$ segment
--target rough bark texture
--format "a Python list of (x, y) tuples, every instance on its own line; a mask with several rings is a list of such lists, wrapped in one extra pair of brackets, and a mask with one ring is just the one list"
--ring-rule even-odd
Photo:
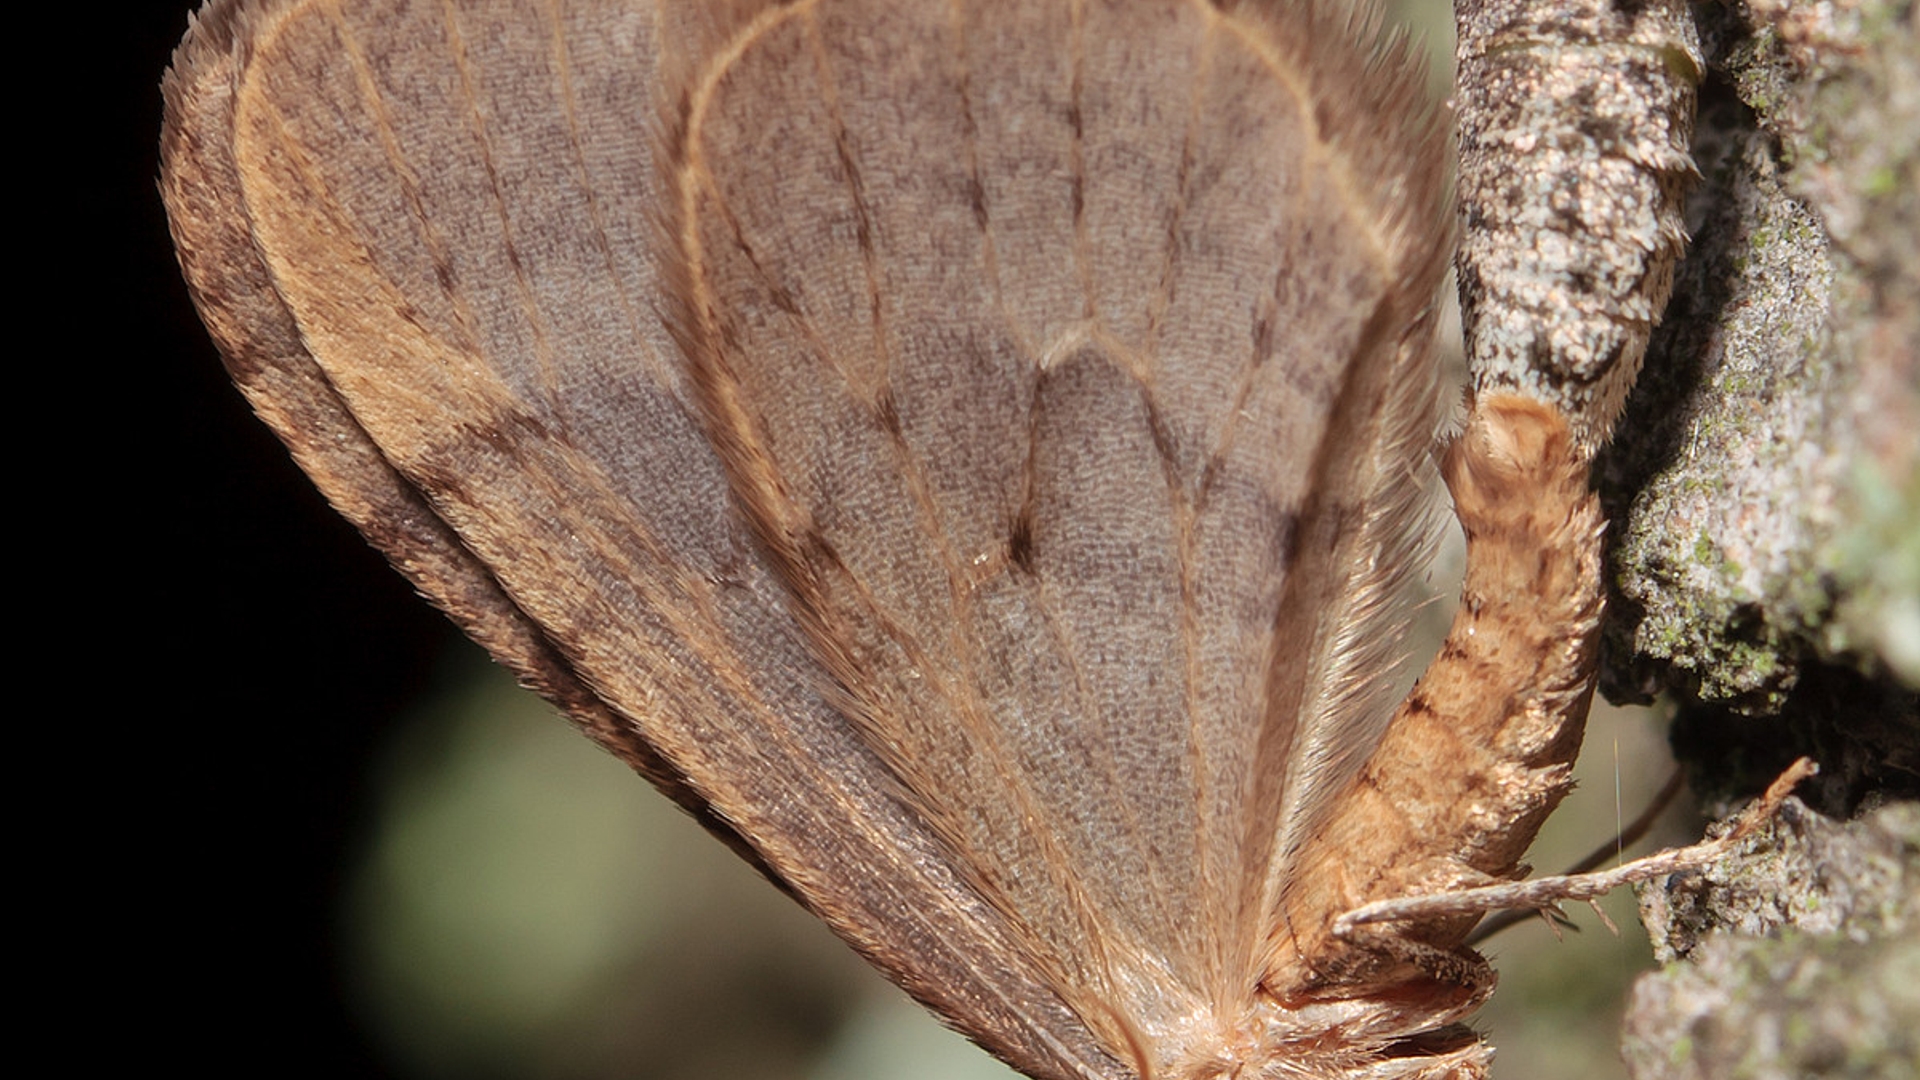
[(1920, 683), (1920, 363), (1920, 80), (1912, 4), (1867, 4), (1823, 20), (1838, 4), (1777, 12), (1710, 5), (1699, 8), (1710, 66), (1694, 153), (1703, 181), (1687, 207), (1693, 247), (1605, 466), (1603, 490), (1618, 525), (1614, 562), (1619, 586), (1606, 686), (1612, 698), (1643, 698), (1662, 687), (1751, 716), (1779, 714), (1822, 662), (1888, 682)]
[(1753, 836), (1740, 855), (1642, 894), (1642, 918), (1667, 969), (1639, 980), (1630, 999), (1621, 1049), (1635, 1078), (1790, 1080), (1803, 1077), (1894, 1078), (1920, 1075), (1920, 845), (1920, 805), (1894, 803), (1843, 825), (1794, 803), (1776, 821), (1770, 835)]
[(1457, 0), (1458, 196), (1462, 235), (1457, 257), (1465, 345), (1476, 394), (1509, 393), (1549, 404), (1571, 419), (1577, 444), (1588, 453), (1606, 441), (1640, 365), (1684, 246), (1679, 209), (1691, 172), (1687, 151), (1700, 71), (1698, 47), (1686, 0), (1554, 0)]
[(1911, 2), (1770, 3), (1696, 6), (1708, 66), (1694, 151), (1702, 179), (1687, 208), (1692, 245), (1613, 445), (1601, 460), (1601, 487), (1613, 521), (1612, 600), (1601, 688), (1614, 700), (1645, 700), (1665, 690), (1679, 703), (1674, 745), (1705, 794), (1752, 790), (1799, 752), (1815, 756), (1824, 773), (1801, 790), (1811, 809), (1784, 817), (1773, 850), (1643, 894), (1643, 912), (1664, 960), (1686, 958), (1638, 987), (1625, 1032), (1629, 1068), (1637, 1079), (1798, 1076), (1914, 1077), (1920, 1024), (1919, 811), (1920, 759), (1920, 273), (1920, 46)]

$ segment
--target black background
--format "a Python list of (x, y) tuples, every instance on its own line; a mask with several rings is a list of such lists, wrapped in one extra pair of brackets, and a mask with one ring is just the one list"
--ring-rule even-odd
[[(28, 685), (66, 684), (48, 706), (29, 706), (28, 725), (57, 740), (77, 779), (49, 858), (52, 919), (76, 935), (63, 973), (76, 979), (59, 1012), (87, 1016), (81, 1058), (121, 1054), (218, 1074), (238, 1068), (336, 1076), (386, 1076), (342, 1002), (331, 906), (337, 880), (361, 841), (360, 805), (368, 758), (393, 715), (421, 692), (458, 636), (322, 500), (228, 382), (177, 273), (156, 186), (161, 77), (195, 3), (145, 1), (92, 12), (97, 26), (67, 24), (61, 49), (89, 73), (82, 106), (48, 140), (103, 157), (55, 155), (81, 167), (55, 171), (52, 204), (77, 199), (71, 218), (92, 227), (93, 243), (52, 245), (72, 268), (33, 286), (56, 288), (54, 304), (93, 296), (58, 320), (88, 347), (26, 355), (56, 382), (40, 408), (16, 411), (16, 424), (76, 423), (67, 440), (47, 429), (39, 473), (54, 481), (68, 533), (49, 535), (53, 563), (75, 563), (60, 580), (52, 645)], [(35, 787), (32, 753), (15, 759)], [(21, 311), (30, 326), (50, 314)]]

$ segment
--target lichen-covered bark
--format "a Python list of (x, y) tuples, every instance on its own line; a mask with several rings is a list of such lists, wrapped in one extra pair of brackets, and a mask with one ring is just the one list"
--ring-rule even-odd
[(1709, 1080), (1726, 1077), (1772, 1080), (1914, 1077), (1920, 1070), (1920, 829), (1920, 805), (1900, 802), (1843, 825), (1791, 803), (1765, 835), (1753, 837), (1742, 852), (1704, 871), (1642, 892), (1642, 916), (1668, 969), (1642, 979), (1634, 989), (1624, 1027), (1622, 1052), (1635, 1080)]
[(1617, 596), (1605, 688), (1613, 698), (1642, 698), (1662, 688), (1754, 716), (1781, 712), (1811, 665), (1838, 664), (1878, 680), (1920, 685), (1920, 320), (1920, 58), (1911, 3), (1783, 4), (1699, 7), (1710, 70), (1694, 151), (1704, 181), (1687, 208), (1693, 246), (1606, 465), (1604, 491), (1615, 511)]
[(1476, 395), (1511, 394), (1549, 404), (1571, 420), (1576, 442), (1588, 453), (1606, 441), (1634, 379), (1684, 246), (1679, 207), (1691, 173), (1687, 151), (1702, 68), (1686, 0), (1651, 0), (1629, 4), (1606, 0), (1456, 0), (1460, 243), (1456, 259), (1466, 349)]
[(1920, 793), (1920, 264), (1920, 35), (1912, 2), (1696, 4), (1707, 68), (1693, 152), (1702, 178), (1687, 207), (1690, 244), (1671, 302), (1599, 474), (1612, 525), (1611, 602), (1601, 689), (1616, 701), (1666, 694), (1679, 704), (1674, 746), (1708, 795), (1756, 787), (1798, 752), (1818, 758), (1824, 774), (1801, 789), (1811, 809), (1784, 816), (1772, 855), (1750, 855), (1643, 895), (1644, 915), (1669, 970), (1642, 981), (1630, 1010), (1624, 1051), (1635, 1080), (1794, 1076), (1914, 1078), (1920, 1022), (1920, 860)]

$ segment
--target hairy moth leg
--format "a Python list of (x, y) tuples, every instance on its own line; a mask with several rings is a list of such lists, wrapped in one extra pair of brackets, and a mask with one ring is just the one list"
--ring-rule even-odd
[(1340, 916), (1334, 923), (1334, 934), (1350, 939), (1360, 927), (1374, 924), (1452, 918), (1511, 908), (1544, 909), (1565, 900), (1593, 901), (1615, 888), (1705, 866), (1721, 858), (1773, 817), (1797, 784), (1819, 772), (1816, 763), (1801, 757), (1770, 784), (1767, 790), (1741, 813), (1724, 834), (1684, 848), (1672, 849), (1628, 862), (1612, 869), (1502, 883), (1458, 891), (1375, 901)]

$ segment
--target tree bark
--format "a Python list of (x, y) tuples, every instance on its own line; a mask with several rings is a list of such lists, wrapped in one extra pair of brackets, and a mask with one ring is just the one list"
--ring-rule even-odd
[(1662, 961), (1687, 960), (1640, 982), (1626, 1021), (1626, 1058), (1637, 1080), (1794, 1076), (1913, 1077), (1920, 1065), (1920, 803), (1920, 582), (1920, 48), (1912, 2), (1766, 3), (1696, 5), (1707, 67), (1693, 152), (1702, 179), (1686, 205), (1691, 247), (1677, 273), (1675, 293), (1598, 475), (1612, 524), (1611, 601), (1601, 688), (1614, 701), (1644, 701), (1663, 691), (1679, 704), (1673, 742), (1698, 792), (1729, 807), (1803, 752), (1821, 762), (1822, 775), (1801, 788), (1804, 803), (1744, 857), (1642, 893), (1642, 912)]

